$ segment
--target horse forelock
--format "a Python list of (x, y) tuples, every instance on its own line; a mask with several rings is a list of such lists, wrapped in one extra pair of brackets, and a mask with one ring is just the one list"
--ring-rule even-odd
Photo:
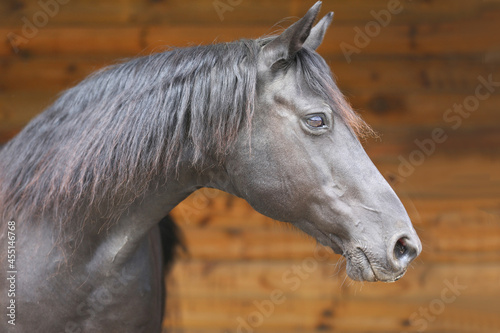
[(306, 48), (304, 48), (297, 53), (297, 60), (300, 74), (302, 75), (304, 80), (311, 90), (322, 97), (327, 102), (334, 112), (336, 112), (359, 138), (364, 138), (377, 136), (375, 132), (359, 115), (356, 111), (354, 111), (344, 96), (335, 83), (333, 74), (323, 58), (318, 54)]

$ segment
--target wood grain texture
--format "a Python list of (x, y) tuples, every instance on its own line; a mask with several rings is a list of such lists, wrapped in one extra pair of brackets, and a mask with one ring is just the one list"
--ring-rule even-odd
[[(334, 23), (319, 50), (336, 75), (338, 84), (355, 108), (380, 134), (380, 139), (369, 139), (363, 143), (369, 155), (400, 196), (423, 242), (424, 251), (403, 279), (394, 284), (359, 284), (345, 279), (345, 265), (339, 256), (329, 252), (319, 259), (316, 242), (286, 224), (274, 221), (256, 212), (244, 201), (218, 191), (203, 189), (193, 194), (171, 213), (184, 232), (189, 253), (182, 254), (169, 277), (165, 331), (184, 333), (260, 332), (264, 333), (315, 332), (425, 332), (429, 333), (460, 332), (499, 333), (500, 282), (500, 87), (496, 87), (465, 117), (448, 111), (474, 97), (483, 77), (500, 83), (500, 0), (401, 0), (402, 12), (385, 17), (389, 21), (363, 43), (356, 42), (358, 31), (363, 31), (388, 9), (389, 0), (324, 1), (322, 13), (335, 10)], [(298, 0), (256, 1), (219, 0), (230, 7), (219, 16), (212, 0), (72, 0), (55, 8), (54, 15), (48, 15), (40, 3), (53, 4), (55, 0), (5, 0), (0, 3), (0, 145), (10, 139), (56, 98), (60, 92), (76, 84), (93, 71), (129, 58), (178, 47), (228, 41), (276, 33), (303, 14), (315, 2)], [(421, 142), (428, 142), (436, 128), (441, 128), (448, 138), (442, 142), (433, 144), (432, 152), (414, 160), (422, 153)], [(267, 304), (274, 290), (281, 291), (286, 301), (276, 305), (269, 315), (255, 304)], [(31, 32), (26, 26), (43, 17), (45, 11), (48, 20)], [(456, 283), (463, 287), (457, 295), (449, 294), (449, 283)], [(348, 44), (360, 50), (347, 58), (343, 50)], [(300, 278), (292, 272), (294, 267), (309, 270)], [(240, 319), (253, 324), (239, 330)], [(445, 296), (456, 296), (452, 301), (442, 301)], [(418, 162), (403, 166), (402, 160)]]

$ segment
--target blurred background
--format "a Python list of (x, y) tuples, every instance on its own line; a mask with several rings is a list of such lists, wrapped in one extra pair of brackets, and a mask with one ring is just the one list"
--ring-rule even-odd
[[(423, 242), (424, 250), (403, 279), (393, 284), (351, 282), (346, 276), (343, 261), (294, 229), (273, 221), (255, 212), (243, 200), (212, 190), (199, 190), (174, 210), (173, 216), (184, 232), (188, 252), (181, 255), (169, 277), (165, 332), (494, 332), (500, 331), (500, 0), (338, 0), (324, 2), (322, 12), (335, 11), (334, 23), (319, 51), (331, 66), (340, 87), (355, 108), (380, 133), (380, 139), (369, 139), (363, 143), (369, 155), (403, 201)], [(185, 46), (256, 37), (278, 31), (304, 14), (314, 1), (284, 0), (190, 0), (1, 0), (0, 9), (0, 144), (10, 139), (31, 119), (56, 99), (59, 92), (74, 85), (93, 71), (122, 59), (162, 51), (168, 46)]]

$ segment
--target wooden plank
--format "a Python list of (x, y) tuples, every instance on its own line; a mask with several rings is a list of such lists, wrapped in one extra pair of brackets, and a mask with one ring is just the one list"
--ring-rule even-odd
[[(390, 56), (394, 58), (403, 56), (418, 57), (440, 57), (455, 58), (460, 56), (475, 57), (481, 60), (485, 53), (493, 51), (500, 40), (500, 36), (487, 35), (481, 33), (487, 29), (498, 29), (498, 22), (486, 20), (485, 21), (452, 23), (409, 25), (389, 25), (380, 30), (379, 34), (374, 34), (363, 41), (357, 42), (359, 33), (351, 26), (337, 25), (332, 33), (326, 35), (324, 42), (318, 50), (324, 56), (336, 56), (347, 61), (346, 53), (349, 48), (355, 47), (359, 50), (349, 56), (354, 65), (359, 61), (377, 56)], [(362, 25), (359, 29), (365, 29)]]
[[(474, 56), (481, 60), (485, 53), (493, 50), (500, 41), (500, 36), (493, 34), (483, 34), (482, 31), (493, 31), (499, 26), (497, 21), (484, 20), (486, 21), (477, 21), (442, 24), (424, 24), (415, 26), (401, 25), (390, 25), (381, 30), (380, 34), (370, 40), (366, 46), (359, 44), (360, 52), (352, 56), (352, 60), (355, 61), (376, 55), (407, 56), (437, 56), (456, 57), (460, 55)], [(150, 47), (161, 47), (165, 45), (183, 46), (190, 42), (194, 45), (215, 41), (214, 36), (218, 36), (217, 41), (228, 41), (240, 38), (254, 38), (271, 32), (270, 28), (256, 26), (251, 33), (244, 29), (237, 27), (230, 29), (187, 27), (177, 27), (157, 26), (148, 30), (147, 43)], [(356, 47), (355, 39), (356, 33), (352, 26), (344, 25), (336, 25), (334, 33), (327, 34), (321, 48), (317, 51), (326, 56), (338, 56), (341, 60), (344, 54), (340, 46), (343, 42)], [(169, 38), (172, 34), (176, 37)], [(453, 39), (454, 43), (450, 43)]]
[[(363, 58), (349, 65), (344, 59), (331, 58), (325, 57), (336, 77), (339, 86), (346, 94), (355, 96), (375, 92), (382, 95), (387, 94), (395, 96), (406, 94), (428, 93), (439, 94), (454, 94), (475, 95), (477, 86), (483, 86), (481, 77), (487, 80), (491, 74), (493, 82), (500, 82), (500, 76), (497, 72), (498, 65), (485, 63), (481, 61), (464, 58), (428, 59), (421, 59), (401, 58), (396, 60), (389, 57), (382, 59), (378, 58), (374, 59)], [(495, 87), (492, 94), (500, 94), (500, 89)], [(481, 93), (492, 93), (482, 88)]]
[[(180, 0), (174, 0), (167, 4), (159, 3), (143, 7), (134, 14), (137, 22), (145, 23), (209, 25), (246, 25), (250, 26), (260, 24), (272, 25), (285, 23), (286, 26), (305, 14), (311, 6), (311, 2), (294, 2), (280, 0), (271, 2), (260, 0), (250, 2), (240, 1), (235, 1), (236, 5), (226, 2), (229, 6), (220, 17), (216, 11), (212, 0), (199, 0), (187, 3)], [(408, 4), (401, 13), (391, 17), (391, 23), (410, 23), (457, 21), (480, 19), (493, 19), (500, 16), (500, 6), (479, 0), (459, 3), (452, 0), (445, 0), (438, 4), (414, 3)], [(355, 2), (338, 2), (334, 4), (324, 3), (320, 16), (330, 11), (335, 11), (335, 23), (350, 24), (369, 21), (374, 19), (371, 13), (372, 10), (379, 11), (387, 8), (387, 0), (359, 0)]]
[(143, 7), (141, 11), (136, 13), (136, 17), (137, 21), (142, 23), (169, 24), (188, 24), (204, 26), (210, 25), (214, 25), (227, 27), (231, 25), (235, 26), (273, 25), (284, 18), (291, 16), (291, 6), (290, 1), (283, 0), (271, 1), (260, 0), (248, 2), (246, 1), (235, 1), (231, 2), (225, 1), (218, 2), (218, 7), (216, 2), (209, 0), (197, 0), (193, 2), (188, 2), (180, 0), (169, 1), (168, 5), (159, 2), (159, 3)]
[[(437, 149), (435, 154), (428, 158), (420, 165), (415, 167), (414, 173), (403, 179), (395, 187), (398, 193), (413, 199), (418, 198), (433, 200), (445, 199), (462, 200), (474, 199), (483, 200), (494, 200), (500, 198), (498, 182), (500, 176), (498, 172), (500, 165), (500, 161), (499, 156), (490, 158), (476, 154), (458, 154), (453, 157), (449, 157), (444, 154), (439, 154)], [(384, 175), (398, 177), (399, 161), (393, 163), (382, 163), (378, 164), (379, 168)], [(404, 159), (409, 156), (403, 155)]]
[(445, 128), (459, 124), (461, 129), (484, 127), (492, 127), (491, 119), (498, 117), (500, 111), (498, 107), (500, 100), (500, 95), (491, 95), (487, 100), (480, 102), (476, 112), (465, 112), (470, 115), (466, 118), (455, 112), (451, 114), (455, 104), (462, 105), (465, 99), (473, 94), (468, 95), (440, 93), (414, 93), (410, 92), (392, 93), (382, 93), (375, 90), (348, 95), (348, 99), (352, 104), (353, 108), (360, 113), (364, 120), (373, 127), (381, 129), (382, 133), (390, 131), (394, 128), (405, 128), (429, 126), (439, 126)]
[(18, 93), (0, 93), (0, 144), (5, 142), (17, 133), (33, 118), (37, 115), (57, 97), (51, 93), (49, 94), (43, 92), (31, 92), (28, 94), (21, 93), (21, 97)]
[(148, 29), (146, 37), (146, 43), (149, 49), (155, 50), (161, 50), (168, 46), (180, 47), (223, 42), (228, 42), (244, 38), (257, 38), (264, 35), (272, 33), (274, 29), (268, 26), (256, 26), (249, 30), (247, 27), (235, 26), (230, 29), (222, 26), (206, 27), (201, 27), (192, 25), (188, 26), (168, 26), (153, 26)]
[(500, 216), (500, 201), (494, 197), (488, 199), (482, 198), (471, 198), (467, 199), (459, 198), (446, 198), (440, 199), (430, 198), (424, 199), (415, 198), (413, 199), (401, 191), (398, 191), (403, 201), (413, 220), (419, 224), (431, 227), (437, 224), (462, 225), (470, 224), (471, 225), (488, 225), (497, 223)]
[(285, 258), (301, 258), (313, 253), (316, 241), (305, 234), (298, 231), (284, 230), (246, 230), (237, 228), (217, 229), (213, 228), (207, 229), (192, 228), (184, 227), (183, 229), (186, 243), (189, 250), (189, 256), (197, 259), (244, 260), (255, 260), (268, 259), (277, 260)]
[(465, 287), (466, 293), (469, 297), (489, 297), (500, 294), (500, 263), (484, 264), (446, 264), (433, 264), (428, 262), (424, 264), (415, 264), (401, 280), (394, 284), (354, 282), (345, 278), (345, 265), (335, 266), (336, 257), (326, 258), (322, 252), (317, 256), (309, 256), (302, 259), (271, 261), (240, 261), (194, 260), (184, 259), (177, 262), (167, 280), (172, 285), (169, 295), (181, 298), (267, 298), (275, 288), (285, 291), (287, 299), (329, 299), (333, 296), (340, 299), (351, 298), (374, 300), (383, 297), (403, 298), (416, 300), (431, 299), (441, 292), (445, 280)]
[(133, 13), (141, 10), (140, 1), (120, 0), (99, 1), (95, 0), (78, 0), (64, 1), (66, 4), (61, 4), (57, 1), (46, 0), (42, 1), (32, 1), (22, 2), (15, 0), (5, 0), (0, 6), (0, 26), (16, 27), (24, 25), (26, 20), (33, 24), (39, 21), (43, 23), (43, 17), (49, 17), (47, 26), (72, 25), (120, 24), (128, 23), (132, 23)]
[(6, 24), (11, 25), (15, 25), (22, 24), (23, 10), (24, 4), (13, 0), (8, 0), (0, 2), (0, 25)]
[[(218, 15), (213, 0), (199, 0), (187, 2), (180, 0), (171, 0), (167, 2), (148, 2), (137, 0), (111, 0), (104, 2), (96, 0), (73, 0), (66, 4), (50, 8), (51, 14), (50, 25), (62, 25), (109, 24), (120, 25), (137, 23), (144, 24), (152, 23), (210, 25), (222, 24), (227, 25), (244, 25), (265, 24), (272, 25), (288, 17), (301, 17), (311, 6), (311, 2), (300, 2), (292, 3), (284, 0), (272, 1), (256, 0), (251, 2), (241, 1), (228, 2), (222, 1), (227, 7), (221, 8), (222, 16)], [(422, 2), (401, 2), (403, 9), (400, 13), (391, 16), (390, 23), (412, 23), (454, 21), (459, 21), (497, 17), (500, 10), (497, 2), (476, 0), (466, 1), (442, 0), (434, 3)], [(348, 2), (324, 3), (321, 15), (329, 11), (335, 11), (335, 23), (365, 23), (374, 19), (371, 11), (379, 12), (387, 8), (388, 0), (358, 0)], [(0, 4), (0, 24), (6, 26), (20, 25), (24, 16), (30, 19), (39, 11), (46, 11), (36, 2), (28, 2), (20, 4), (14, 0), (6, 0)]]
[[(213, 0), (199, 0), (193, 1), (171, 0), (167, 2), (157, 1), (123, 0), (111, 0), (104, 2), (96, 0), (72, 0), (67, 4), (59, 6), (59, 10), (50, 20), (50, 24), (55, 26), (70, 25), (120, 25), (143, 24), (188, 24), (204, 26), (209, 25), (226, 25), (230, 24), (243, 25), (265, 24), (272, 25), (284, 18), (290, 16), (290, 2), (285, 0), (279, 0), (271, 2), (263, 0), (257, 0), (250, 2), (243, 1), (236, 5), (231, 5), (225, 1), (221, 1), (222, 5), (218, 7), (222, 16), (219, 15)], [(11, 26), (22, 24), (21, 20), (23, 16), (31, 19), (37, 12), (45, 10), (36, 2), (29, 2), (21, 7), (9, 8), (9, 4), (4, 4), (0, 9), (0, 25)]]
[[(494, 17), (499, 14), (500, 8), (499, 2), (491, 1), (475, 0), (469, 1), (441, 0), (437, 2), (419, 1), (402, 1), (392, 2), (399, 4), (398, 9), (399, 13), (390, 15), (389, 24), (409, 23), (414, 24), (456, 21), (464, 21), (478, 19), (488, 19)], [(332, 3), (323, 3), (323, 11), (335, 11), (334, 26), (338, 23), (357, 23), (364, 24), (375, 19), (371, 11), (378, 13), (388, 9), (389, 0), (355, 0), (353, 1), (339, 1)], [(294, 15), (300, 15), (308, 9), (311, 4), (308, 2), (299, 1), (294, 8)]]
[(71, 57), (62, 59), (56, 57), (44, 58), (30, 58), (26, 59), (10, 57), (6, 58), (0, 60), (3, 75), (0, 78), (0, 86), (2, 91), (7, 92), (38, 91), (43, 90), (52, 93), (66, 89), (77, 84), (87, 76), (95, 71), (113, 63), (118, 62), (118, 59), (111, 60), (105, 57), (100, 59)]
[[(177, 323), (166, 323), (168, 327), (183, 328), (188, 330), (215, 329), (222, 331), (236, 331), (242, 322), (249, 320), (251, 324), (250, 328), (258, 331), (289, 332), (329, 331), (344, 332), (398, 332), (415, 331), (423, 326), (415, 320), (421, 318), (418, 313), (420, 307), (429, 310), (431, 299), (421, 302), (414, 302), (406, 300), (402, 297), (398, 299), (388, 298), (371, 301), (353, 299), (344, 301), (340, 301), (332, 295), (331, 299), (287, 299), (281, 304), (277, 304), (264, 314), (263, 310), (259, 310), (254, 301), (260, 304), (267, 300), (258, 298), (242, 299), (195, 298), (169, 299), (181, 307), (181, 312), (177, 319)], [(444, 310), (440, 310), (439, 315), (434, 316), (433, 321), (428, 321), (426, 332), (496, 332), (500, 323), (496, 311), (498, 307), (493, 307), (485, 311), (483, 307), (475, 308), (481, 302), (477, 299), (459, 296), (454, 303), (444, 305)], [(487, 305), (492, 306), (498, 306), (498, 301), (490, 300)], [(434, 299), (440, 300), (440, 295), (436, 294)], [(412, 323), (410, 316), (415, 319)], [(169, 308), (167, 304), (167, 314)]]
[[(143, 29), (139, 27), (73, 27), (55, 28), (48, 26), (41, 30), (32, 38), (27, 38), (26, 43), (20, 43), (15, 41), (11, 43), (8, 38), (5, 43), (0, 43), (0, 56), (15, 55), (13, 44), (20, 50), (19, 54), (25, 57), (40, 55), (57, 55), (61, 54), (78, 55), (120, 55), (121, 57), (137, 55), (144, 49), (143, 40)], [(21, 29), (0, 28), (0, 36), (6, 36), (10, 33), (14, 33), (19, 36), (23, 36)]]
[[(495, 123), (490, 127), (465, 128), (458, 130), (444, 126), (422, 127), (392, 127), (374, 128), (381, 135), (380, 142), (373, 140), (369, 140), (364, 143), (365, 147), (372, 159), (394, 159), (400, 155), (408, 160), (410, 155), (418, 150), (423, 151), (415, 142), (416, 140), (420, 142), (425, 142), (434, 141), (434, 146), (431, 142), (428, 145), (429, 156), (423, 153), (423, 158), (417, 160), (424, 162), (437, 156), (450, 158), (458, 156), (498, 157), (498, 151), (495, 144), (500, 141), (500, 131)], [(439, 143), (433, 139), (433, 132), (437, 128), (442, 129), (443, 136)]]
[[(70, 54), (122, 54), (128, 56), (172, 46), (181, 47), (189, 45), (207, 44), (216, 41), (229, 41), (241, 38), (253, 38), (271, 33), (277, 29), (262, 25), (257, 25), (251, 28), (236, 26), (231, 28), (216, 26), (201, 27), (197, 26), (175, 26), (157, 25), (149, 27), (134, 26), (130, 27), (73, 27), (55, 28), (48, 25), (26, 43), (18, 45), (24, 54), (42, 54), (47, 55)], [(483, 31), (494, 31), (499, 28), (498, 21), (490, 20), (481, 20), (456, 23), (409, 25), (390, 25), (381, 30), (380, 34), (366, 42), (366, 46), (358, 43), (359, 53), (352, 56), (353, 61), (376, 55), (407, 56), (437, 56), (456, 57), (461, 54), (482, 59), (485, 53), (495, 50), (500, 40), (500, 36), (496, 34), (484, 34)], [(351, 25), (337, 25), (334, 33), (328, 34), (320, 50), (323, 55), (336, 55), (342, 58), (343, 53), (340, 47), (341, 43), (355, 45), (356, 32)], [(0, 45), (0, 55), (14, 54), (12, 48), (8, 41)], [(12, 32), (22, 36), (21, 29), (1, 28), (0, 34), (5, 36)]]

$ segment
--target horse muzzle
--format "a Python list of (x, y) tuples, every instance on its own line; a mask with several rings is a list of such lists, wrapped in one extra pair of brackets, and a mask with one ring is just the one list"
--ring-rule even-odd
[(419, 239), (416, 235), (398, 235), (392, 238), (386, 251), (385, 255), (377, 255), (376, 252), (371, 250), (365, 246), (358, 246), (350, 250), (345, 251), (344, 255), (347, 261), (346, 272), (352, 280), (374, 282), (378, 281), (385, 282), (395, 282), (404, 276), (410, 264), (421, 252), (422, 247)]

